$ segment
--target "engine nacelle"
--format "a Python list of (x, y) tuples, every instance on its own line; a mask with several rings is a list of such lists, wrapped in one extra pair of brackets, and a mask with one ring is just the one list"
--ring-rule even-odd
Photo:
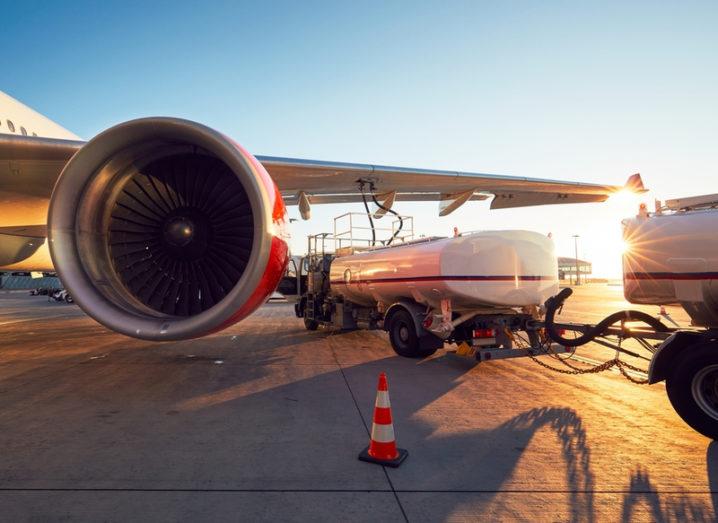
[(249, 153), (226, 136), (198, 123), (172, 118), (145, 118), (120, 124), (91, 139), (66, 165), (53, 191), (48, 217), (49, 245), (54, 265), (65, 286), (86, 314), (111, 329), (130, 336), (150, 340), (173, 340), (199, 337), (224, 328), (246, 317), (267, 300), (278, 284), (289, 260), (285, 229), (286, 210), (280, 194), (264, 167)]

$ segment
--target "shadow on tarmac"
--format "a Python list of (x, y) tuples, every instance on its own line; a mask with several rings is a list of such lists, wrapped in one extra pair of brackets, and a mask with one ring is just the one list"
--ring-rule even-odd
[[(200, 348), (201, 341), (167, 344), (158, 349), (144, 350), (140, 343), (126, 350), (123, 340), (107, 358), (86, 363), (95, 366), (91, 380), (78, 365), (58, 371), (59, 380), (38, 380), (22, 373), (14, 380), (24, 385), (8, 392), (4, 402), (14, 407), (0, 415), (0, 421), (24, 422), (43, 416), (44, 441), (37, 455), (10, 461), (12, 465), (25, 465), (24, 459), (40, 461), (52, 451), (51, 464), (32, 471), (61, 478), (70, 469), (76, 478), (101, 478), (108, 468), (135, 481), (134, 470), (147, 470), (146, 480), (163, 474), (165, 466), (178, 456), (193, 456), (192, 470), (176, 470), (172, 480), (181, 481), (187, 473), (220, 485), (257, 484), (258, 479), (241, 471), (261, 471), (264, 478), (300, 478), (311, 471), (313, 480), (324, 489), (337, 469), (348, 469), (346, 488), (350, 487), (352, 467), (357, 467), (355, 456), (338, 457), (333, 463), (317, 464), (311, 456), (344, 453), (351, 442), (339, 426), (316, 436), (328, 426), (326, 418), (354, 415), (346, 410), (347, 399), (327, 401), (326, 390), (346, 390), (339, 385), (346, 380), (356, 398), (364, 423), (370, 426), (373, 395), (371, 387), (379, 370), (388, 369), (399, 393), (391, 392), (402, 445), (411, 449), (412, 457), (402, 467), (389, 473), (398, 492), (478, 492), (484, 505), (511, 488), (504, 486), (510, 481), (523, 454), (538, 432), (549, 428), (560, 442), (560, 457), (553, 465), (564, 470), (570, 521), (598, 520), (595, 495), (596, 487), (587, 434), (577, 411), (563, 407), (532, 408), (489, 430), (460, 431), (446, 436), (436, 432), (438, 427), (417, 414), (459, 386), (470, 367), (450, 364), (444, 357), (420, 362), (394, 357), (359, 363), (301, 378), (288, 374), (277, 382), (267, 365), (288, 363), (276, 350), (306, 342), (302, 332), (278, 332), (270, 341), (265, 334), (242, 334), (242, 344), (249, 349), (243, 354), (232, 353), (223, 368), (211, 362), (232, 347), (233, 337), (216, 337), (205, 343), (218, 351)], [(653, 521), (713, 521), (718, 501), (718, 444), (714, 442), (707, 449), (706, 461), (713, 508), (682, 492), (660, 495), (646, 470), (638, 469), (626, 480), (620, 513), (624, 522), (648, 514)], [(459, 507), (435, 504), (432, 517), (447, 518)], [(134, 366), (115, 363), (158, 363), (136, 373)], [(250, 424), (258, 438), (237, 438)], [(23, 433), (14, 433), (12, 443), (22, 449)], [(202, 357), (182, 357), (188, 348)], [(32, 405), (43, 405), (44, 412), (33, 411)], [(365, 444), (367, 435), (359, 434), (355, 438)], [(267, 453), (274, 455), (270, 462), (261, 457)], [(223, 448), (229, 452), (214, 453), (213, 448)], [(401, 381), (411, 381), (414, 386), (402, 386)], [(243, 368), (230, 372), (233, 363)], [(477, 401), (467, 397), (467, 405)], [(63, 447), (63, 455), (53, 452)], [(125, 461), (114, 463), (118, 455)]]
[(565, 408), (544, 407), (530, 410), (513, 418), (496, 429), (501, 434), (500, 438), (506, 437), (510, 441), (515, 440), (517, 435), (524, 441), (524, 449), (538, 430), (543, 427), (547, 427), (554, 431), (561, 443), (561, 450), (565, 471), (572, 521), (593, 521), (595, 512), (593, 495), (594, 487), (594, 475), (591, 469), (590, 450), (587, 444), (586, 434), (580, 417), (573, 409)]
[(711, 494), (712, 508), (703, 504), (689, 502), (687, 493), (680, 494), (669, 502), (662, 500), (656, 488), (652, 483), (648, 473), (644, 470), (640, 469), (631, 474), (629, 488), (631, 492), (625, 495), (623, 500), (622, 521), (631, 521), (634, 509), (638, 505), (642, 503), (648, 506), (651, 520), (658, 522), (681, 521), (716, 521), (716, 512), (718, 508), (718, 442), (712, 441), (708, 446), (706, 454), (707, 473), (709, 481), (709, 490)]
[[(570, 521), (595, 521), (599, 519), (595, 504), (595, 478), (591, 463), (591, 451), (581, 417), (573, 409), (562, 407), (545, 407), (531, 409), (512, 418), (493, 429), (436, 437), (436, 427), (415, 416), (420, 410), (451, 391), (460, 383), (460, 378), (471, 368), (461, 365), (449, 366), (445, 358), (435, 358), (419, 363), (396, 356), (345, 367), (342, 371), (336, 371), (258, 392), (286, 397), (285, 388), (291, 388), (292, 395), (302, 397), (304, 391), (313, 391), (331, 381), (334, 375), (342, 373), (350, 385), (374, 379), (378, 369), (392, 369), (392, 381), (397, 383), (407, 379), (405, 373), (423, 372), (430, 378), (423, 387), (413, 387), (414, 395), (394, 402), (395, 422), (400, 426), (402, 446), (410, 447), (413, 458), (399, 469), (389, 471), (398, 492), (475, 492), (483, 494), (482, 504), (491, 503), (491, 499), (505, 491), (511, 492), (511, 487), (503, 487), (510, 480), (523, 453), (540, 430), (547, 428), (554, 432), (560, 443), (560, 458), (554, 466), (564, 468), (566, 481), (565, 492), (568, 497)], [(673, 492), (663, 498), (652, 482), (647, 471), (642, 469), (632, 472), (626, 484), (620, 512), (622, 521), (631, 521), (649, 516), (653, 521), (713, 521), (718, 499), (718, 445), (712, 442), (708, 450), (707, 459), (713, 507), (691, 498), (689, 493)], [(225, 401), (253, 401), (239, 390), (231, 388), (211, 394), (218, 400), (184, 404), (199, 408), (217, 406)], [(360, 400), (363, 422), (371, 426), (371, 403)], [(446, 513), (431, 515), (446, 518), (458, 507), (447, 507)], [(444, 365), (443, 373), (437, 373), (431, 367)], [(480, 484), (476, 491), (472, 491), (471, 486)], [(310, 448), (302, 452), (313, 453)]]
[[(689, 493), (679, 493), (667, 499), (662, 498), (656, 487), (651, 481), (649, 473), (640, 467), (631, 474), (628, 487), (628, 491), (623, 498), (621, 516), (621, 522), (627, 522), (637, 520), (648, 520), (660, 523), (677, 521), (708, 522), (715, 521), (716, 493), (712, 494), (712, 508), (702, 503), (691, 500)], [(710, 477), (711, 490), (714, 491), (715, 476)], [(638, 508), (643, 509), (640, 515), (636, 513)]]

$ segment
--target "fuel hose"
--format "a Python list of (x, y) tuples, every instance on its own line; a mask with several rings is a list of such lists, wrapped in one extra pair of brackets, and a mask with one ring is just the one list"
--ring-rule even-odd
[(396, 212), (392, 209), (386, 207), (380, 203), (378, 201), (374, 193), (372, 191), (371, 196), (374, 203), (381, 209), (396, 216), (399, 221), (399, 226), (390, 239), (388, 240), (387, 245), (390, 245), (397, 237), (403, 229), (403, 220), (401, 216)]
[(569, 288), (565, 288), (555, 296), (548, 299), (545, 303), (546, 314), (545, 319), (545, 327), (550, 339), (567, 347), (575, 347), (583, 345), (604, 334), (614, 324), (620, 321), (640, 321), (647, 324), (658, 332), (669, 332), (671, 329), (659, 320), (650, 315), (640, 311), (632, 310), (624, 310), (616, 312), (608, 316), (595, 325), (584, 332), (580, 337), (574, 338), (565, 338), (559, 331), (554, 322), (556, 311), (562, 307), (565, 301), (574, 291)]
[(363, 188), (363, 184), (361, 188), (361, 193), (363, 202), (367, 215), (370, 226), (372, 237), (371, 246), (375, 246), (376, 242), (376, 233), (374, 223)]

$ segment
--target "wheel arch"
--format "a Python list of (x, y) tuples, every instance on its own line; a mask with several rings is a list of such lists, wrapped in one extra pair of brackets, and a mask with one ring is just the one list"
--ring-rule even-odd
[(383, 328), (387, 332), (392, 318), (399, 310), (406, 310), (412, 318), (417, 336), (421, 338), (423, 336), (429, 333), (424, 328), (422, 323), (426, 314), (425, 308), (418, 304), (407, 300), (403, 300), (394, 303), (387, 309), (384, 315)]
[(683, 331), (674, 333), (660, 345), (650, 362), (648, 370), (648, 383), (651, 384), (657, 383), (666, 379), (678, 356), (686, 349), (690, 347), (712, 339), (712, 336), (708, 336), (704, 333), (692, 332), (687, 332)]

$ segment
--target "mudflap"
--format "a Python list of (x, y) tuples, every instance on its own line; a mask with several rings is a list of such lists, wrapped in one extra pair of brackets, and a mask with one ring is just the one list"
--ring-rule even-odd
[(425, 350), (427, 351), (440, 349), (444, 347), (444, 342), (445, 341), (432, 334), (426, 333), (419, 337), (419, 345), (422, 351)]

